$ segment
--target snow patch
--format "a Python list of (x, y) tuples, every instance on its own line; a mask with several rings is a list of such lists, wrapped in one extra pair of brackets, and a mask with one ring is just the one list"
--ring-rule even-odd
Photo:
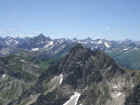
[(53, 45), (54, 43), (55, 42), (51, 41), (50, 40), (49, 45)]
[(6, 74), (4, 74), (3, 73), (2, 78), (5, 78), (6, 76)]
[(106, 42), (104, 42), (104, 45), (108, 48), (110, 48), (110, 44)]
[(38, 48), (32, 48), (32, 51), (38, 51), (40, 49)]
[(122, 50), (126, 51), (129, 50), (127, 49), (129, 48), (126, 48)]
[(44, 46), (44, 48), (48, 48), (48, 47), (53, 45), (54, 43), (55, 42), (51, 41), (49, 43)]
[(60, 74), (59, 78), (60, 77), (59, 85), (60, 84), (61, 85), (63, 81), (63, 74)]
[(102, 44), (103, 42), (104, 41), (100, 40), (96, 43), (98, 44)]
[(117, 85), (112, 85), (114, 86), (111, 88), (116, 89), (119, 87)]
[(118, 97), (122, 95), (121, 91), (120, 93), (119, 91), (117, 94), (116, 92), (116, 97)]
[(123, 93), (118, 91), (117, 93), (117, 91), (112, 93), (112, 97), (115, 98), (120, 96), (124, 94)]
[(80, 93), (76, 92), (75, 91), (74, 95), (71, 96), (69, 100), (65, 103), (62, 105), (77, 105), (79, 99), (81, 95)]

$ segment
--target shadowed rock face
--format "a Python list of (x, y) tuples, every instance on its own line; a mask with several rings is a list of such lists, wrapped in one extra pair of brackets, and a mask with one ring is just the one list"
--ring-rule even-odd
[[(80, 105), (131, 105), (131, 103), (134, 102), (132, 105), (139, 105), (135, 103), (138, 102), (139, 96), (139, 89), (137, 85), (140, 83), (140, 73), (136, 71), (134, 71), (124, 70), (117, 65), (114, 60), (103, 52), (101, 51), (95, 50), (97, 51), (92, 51), (89, 49), (85, 48), (79, 44), (76, 45), (76, 46), (72, 48), (68, 55), (67, 55), (56, 64), (49, 67), (47, 71), (42, 73), (35, 85), (34, 85), (29, 89), (24, 92), (19, 99), (13, 101), (12, 105), (75, 105), (73, 104)], [(135, 101), (134, 100), (133, 98), (134, 94), (137, 94), (137, 97)], [(73, 93), (78, 93), (78, 96), (77, 94)]]
[(130, 94), (128, 98), (127, 96), (127, 100), (126, 98), (127, 102), (126, 100), (125, 105), (139, 105), (140, 103), (140, 84), (138, 84), (134, 89), (132, 93), (131, 92), (131, 96)]

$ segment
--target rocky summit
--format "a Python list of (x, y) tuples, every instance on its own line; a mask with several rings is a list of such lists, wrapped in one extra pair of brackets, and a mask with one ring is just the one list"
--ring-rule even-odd
[(140, 72), (136, 71), (126, 70), (122, 68), (109, 56), (103, 52), (98, 50), (92, 51), (88, 48), (84, 48), (81, 44), (77, 44), (76, 46), (72, 48), (68, 54), (64, 57), (56, 64), (51, 65), (47, 70), (41, 74), (35, 84), (31, 87), (23, 92), (21, 96), (7, 104), (8, 105), (140, 105)]

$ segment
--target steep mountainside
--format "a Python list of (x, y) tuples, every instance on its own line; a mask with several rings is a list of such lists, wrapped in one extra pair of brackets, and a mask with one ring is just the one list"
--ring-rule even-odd
[(24, 92), (32, 87), (36, 82), (41, 73), (41, 70), (39, 66), (32, 63), (19, 56), (11, 55), (10, 55), (6, 57), (0, 57), (0, 105), (8, 105), (15, 100), (19, 99), (19, 98)]
[[(140, 100), (139, 93), (140, 74), (138, 71), (134, 71), (124, 70), (118, 66), (112, 58), (108, 56), (103, 52), (98, 50), (92, 51), (89, 49), (85, 48), (79, 44), (78, 44), (70, 51), (68, 55), (63, 58), (59, 63), (49, 67), (47, 71), (42, 74), (39, 78), (39, 79), (34, 86), (26, 91), (22, 94), (21, 98), (15, 101), (10, 105), (139, 105), (139, 98)], [(132, 97), (136, 95), (137, 99)]]

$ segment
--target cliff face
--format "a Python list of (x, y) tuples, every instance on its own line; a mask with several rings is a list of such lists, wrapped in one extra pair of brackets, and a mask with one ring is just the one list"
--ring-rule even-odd
[[(40, 79), (36, 85), (37, 89), (33, 89), (37, 91), (41, 90), (40, 95), (36, 101), (30, 105), (133, 105), (138, 105), (139, 95), (137, 95), (138, 97), (134, 100), (133, 97), (134, 94), (139, 94), (139, 89), (137, 85), (139, 83), (140, 83), (139, 79), (140, 73), (136, 71), (134, 71), (124, 70), (117, 65), (114, 60), (101, 51), (92, 51), (86, 48), (84, 48), (80, 45), (77, 45), (71, 50), (69, 54), (60, 61), (59, 64), (49, 68), (48, 72), (45, 73), (40, 76)], [(130, 102), (134, 101), (134, 103), (132, 104)]]

